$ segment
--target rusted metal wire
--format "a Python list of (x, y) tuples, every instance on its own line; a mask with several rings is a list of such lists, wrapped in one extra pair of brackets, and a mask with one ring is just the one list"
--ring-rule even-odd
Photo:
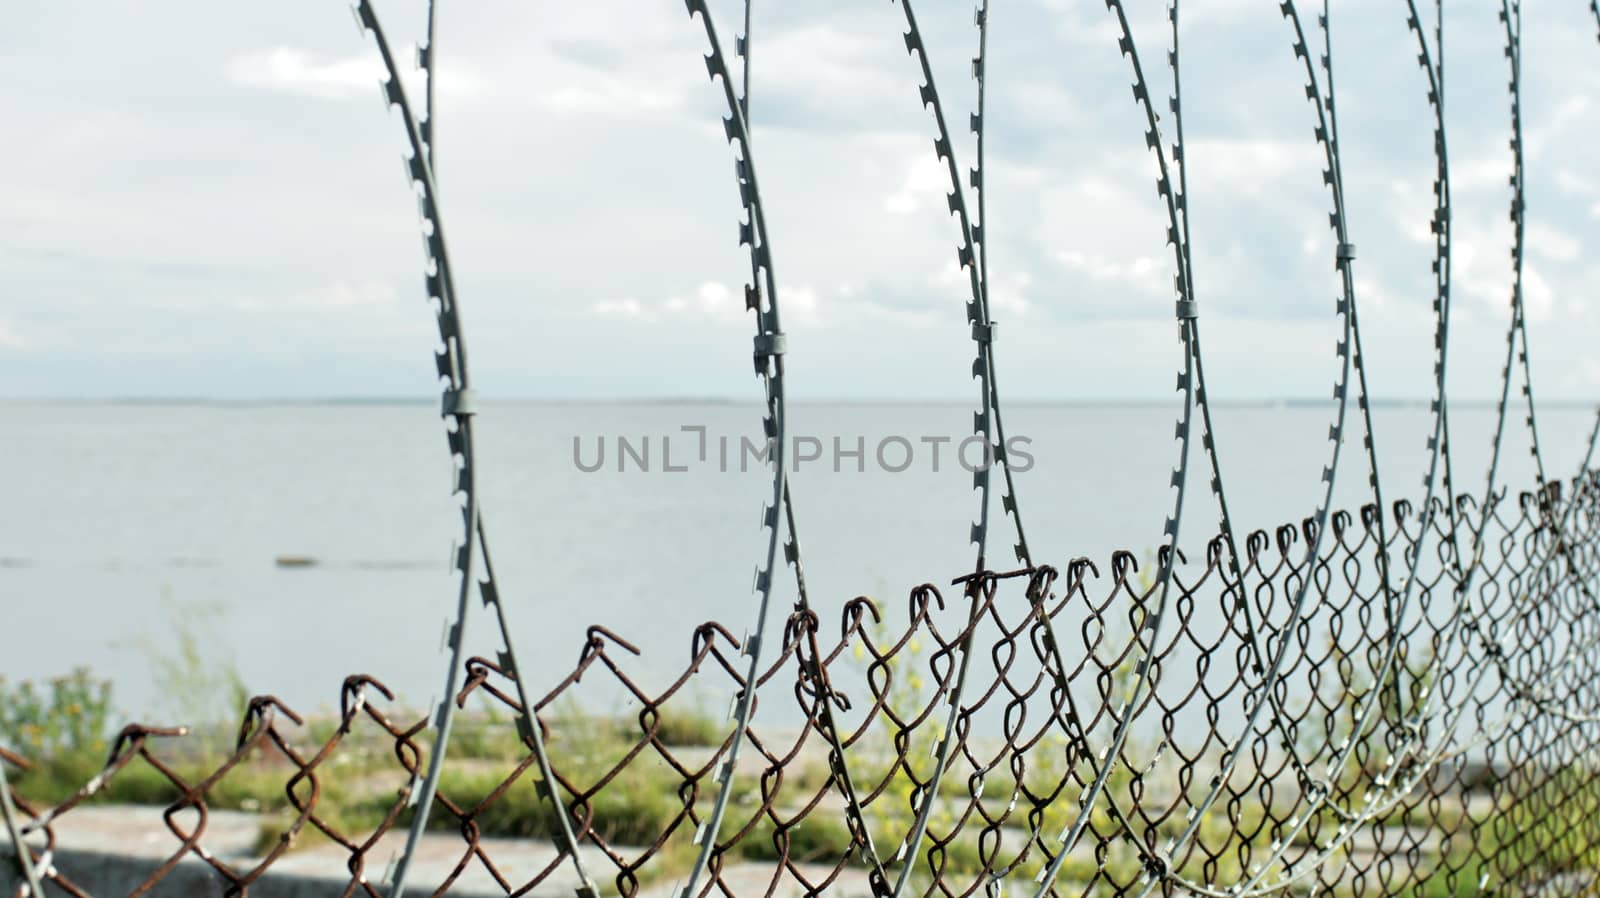
[(40, 898), (44, 895), (34, 861), (29, 851), (23, 849), (24, 842), (5, 769), (7, 763), (14, 763), (17, 759), (0, 749), (0, 818), (13, 850), (23, 883), (24, 895), (30, 898)]
[[(1266, 894), (1311, 877), (1318, 894), (1398, 894), (1477, 864), (1495, 894), (1552, 894), (1551, 875), (1573, 894), (1600, 882), (1593, 866), (1553, 871), (1496, 821), (1506, 816), (1532, 828), (1539, 850), (1577, 857), (1600, 848), (1600, 796), (1593, 788), (1600, 724), (1554, 717), (1516, 698), (1516, 684), (1499, 679), (1470, 690), (1452, 675), (1498, 669), (1463, 652), (1404, 660), (1446, 693), (1460, 731), (1403, 771), (1403, 791), (1383, 784), (1382, 742), (1402, 737), (1407, 723), (1387, 707), (1368, 731), (1352, 727), (1360, 696), (1381, 669), (1387, 638), (1376, 566), (1378, 508), (1367, 505), (1357, 517), (1335, 511), (1323, 553), (1305, 558), (1315, 520), (1249, 535), (1245, 568), (1269, 644), (1288, 643), (1300, 684), (1286, 688), (1277, 744), (1249, 746), (1213, 815), (1198, 810), (1221, 755), (1208, 741), (1247, 697), (1253, 674), (1220, 533), (1200, 559), (1174, 559), (1173, 625), (1158, 641), (1136, 623), (1160, 606), (1160, 584), (1121, 552), (1105, 567), (1088, 561), (956, 577), (975, 610), (950, 605), (932, 585), (917, 586), (897, 611), (864, 598), (848, 603), (819, 660), (835, 691), (842, 742), (852, 752), (867, 822), (878, 835), (902, 839), (916, 822), (902, 797), (928, 781), (936, 715), (961, 645), (978, 647), (957, 725), (951, 781), (928, 827), (927, 851), (886, 866), (910, 868), (917, 895), (969, 895), (988, 887), (1001, 868), (1020, 881), (1056, 866), (1053, 894), (1139, 894), (1157, 880), (1167, 892), (1210, 895)], [(234, 894), (243, 894), (299, 841), (316, 831), (348, 858), (342, 894), (388, 895), (373, 872), (377, 841), (415, 812), (402, 785), (358, 831), (338, 823), (352, 793), (325, 787), (356, 768), (375, 781), (405, 782), (425, 769), (429, 720), (392, 709), (386, 687), (359, 675), (343, 684), (336, 724), (309, 746), (303, 717), (268, 695), (251, 701), (233, 751), (214, 771), (186, 771), (180, 731), (129, 726), (116, 741), (103, 772), (54, 809), (17, 795), (20, 829), (54, 845), (79, 808), (115, 788), (136, 763), (170, 784), (175, 798), (163, 813), (172, 852), (132, 894), (156, 893), (184, 857), (199, 857)], [(633, 648), (618, 636), (592, 627), (571, 675), (536, 688), (490, 658), (467, 658), (453, 705), (520, 716), (526, 693), (551, 750), (552, 776), (579, 843), (611, 873), (607, 892), (636, 895), (692, 838), (732, 745), (680, 746), (666, 738), (663, 720), (691, 704), (697, 687), (744, 682), (738, 641), (716, 623), (695, 629), (688, 666), (663, 684), (631, 675)], [(833, 749), (818, 727), (807, 642), (827, 630), (813, 612), (792, 611), (756, 680), (767, 721), (746, 731), (757, 758), (736, 771), (741, 787), (703, 875), (719, 894), (871, 894), (870, 866), (839, 816)], [(1553, 495), (1491, 501), (1481, 595), (1507, 623), (1528, 603), (1550, 605), (1600, 571), (1600, 481), (1590, 472)], [(489, 842), (497, 819), (540, 802), (523, 788), (539, 762), (523, 739), (492, 785), (440, 785), (432, 839), (459, 847), (445, 882), (425, 884), (442, 895), (471, 868), (481, 869), (511, 895), (536, 891), (570, 861), (564, 854), (511, 878)], [(222, 782), (243, 769), (276, 771), (289, 805), (281, 837), (248, 862), (224, 861), (207, 849), (204, 821)], [(572, 719), (557, 709), (603, 682), (625, 690), (638, 714), (604, 721), (613, 745), (594, 748), (595, 720)], [(1540, 646), (1570, 626), (1592, 635), (1600, 609), (1586, 608), (1583, 618), (1528, 614), (1516, 626), (1528, 651), (1505, 660), (1515, 670), (1554, 658)], [(1353, 738), (1361, 761), (1331, 783), (1309, 784), (1287, 755)], [(1403, 502), (1391, 510), (1395, 556), (1423, 546), (1425, 512)], [(618, 802), (640, 785), (676, 798), (670, 811), (642, 821), (619, 817)], [(1148, 653), (1151, 689), (1142, 703), (1120, 711), (1116, 696)], [(1558, 520), (1580, 546), (1576, 566), (1551, 567)], [(1070, 732), (1082, 733), (1100, 771), (1113, 770), (1095, 803), (1076, 800), (1099, 779)], [(1313, 597), (1296, 632), (1279, 630), (1306, 579)], [(1420, 594), (1446, 601), (1457, 584), (1447, 563)], [(1092, 845), (1061, 854), (1051, 828), (1071, 825)], [(40, 875), (69, 895), (84, 891), (42, 855)], [(1536, 812), (1564, 821), (1558, 844), (1526, 820)], [(1187, 844), (1161, 850), (1197, 817), (1205, 822)], [(1068, 642), (1058, 656), (1044, 643), (1044, 619)], [(1443, 636), (1446, 621), (1417, 620), (1419, 636)], [(1319, 811), (1313, 804), (1325, 789), (1346, 802)], [(1399, 841), (1408, 847), (1374, 858), (1371, 846)], [(1599, 648), (1589, 643), (1580, 664), (1592, 673)]]

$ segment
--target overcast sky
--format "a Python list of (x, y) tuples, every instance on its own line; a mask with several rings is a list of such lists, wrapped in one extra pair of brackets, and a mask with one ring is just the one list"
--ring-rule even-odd
[[(0, 396), (425, 397), (435, 393), (415, 205), (402, 178), (400, 121), (379, 102), (377, 54), (340, 3), (63, 4), (11, 3), (0, 37), (0, 117), (6, 124), (0, 186)], [(444, 2), (440, 42), (439, 181), (477, 387), (490, 397), (753, 397), (731, 153), (720, 135), (721, 91), (704, 77), (702, 34), (679, 1)], [(916, 62), (903, 51), (901, 8), (888, 2), (764, 1), (756, 7), (753, 125), (790, 352), (792, 397), (969, 399), (970, 336), (931, 115), (918, 104)], [(1179, 362), (1163, 213), (1111, 17), (1099, 0), (996, 0), (991, 15), (987, 230), (1001, 377), (1007, 396), (1030, 399), (1169, 398)], [(1327, 397), (1335, 376), (1336, 292), (1320, 156), (1289, 29), (1271, 1), (1193, 0), (1184, 6), (1184, 78), (1196, 283), (1215, 397)], [(1403, 2), (1343, 0), (1334, 9), (1336, 71), (1359, 295), (1373, 383), (1380, 398), (1417, 398), (1430, 392), (1430, 118)], [(1588, 400), (1600, 387), (1600, 261), (1591, 250), (1600, 236), (1600, 45), (1584, 0), (1531, 0), (1526, 12), (1524, 92), (1529, 173), (1528, 307), (1540, 396)], [(1510, 290), (1507, 69), (1494, 3), (1452, 4), (1445, 37), (1457, 248), (1450, 388), (1463, 399), (1496, 393)], [(918, 9), (952, 123), (963, 123), (974, 100), (972, 3), (923, 0)], [(1167, 91), (1165, 7), (1133, 0), (1134, 31), (1159, 96)], [(377, 2), (396, 47), (417, 43), (426, 17), (417, 0)], [(731, 45), (735, 7), (714, 6)], [(975, 157), (965, 136), (956, 149), (963, 167)]]

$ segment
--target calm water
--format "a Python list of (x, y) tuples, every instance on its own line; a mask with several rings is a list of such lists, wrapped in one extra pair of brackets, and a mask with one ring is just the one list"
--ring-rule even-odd
[[(443, 671), (439, 631), (455, 593), (446, 563), (455, 534), (442, 425), (431, 407), (407, 405), (126, 405), (9, 403), (3, 424), (9, 464), (0, 523), (0, 673), (11, 678), (52, 675), (82, 664), (116, 680), (118, 705), (132, 715), (156, 708), (147, 642), (166, 640), (180, 620), (201, 621), (215, 658), (231, 657), (252, 692), (271, 692), (308, 711), (335, 703), (345, 674), (371, 672), (418, 705), (432, 696)], [(729, 404), (514, 404), (487, 405), (479, 419), (484, 504), (496, 565), (525, 668), (542, 684), (575, 662), (588, 624), (603, 624), (641, 645), (646, 676), (682, 666), (696, 623), (718, 619), (738, 634), (752, 620), (751, 579), (762, 546), (757, 523), (768, 481), (758, 469), (737, 472), (738, 441), (760, 431), (755, 407)], [(791, 429), (818, 439), (823, 459), (803, 465), (793, 482), (811, 596), (831, 633), (840, 603), (863, 593), (894, 603), (922, 581), (945, 582), (971, 568), (967, 531), (977, 506), (969, 475), (944, 446), (937, 474), (923, 438), (963, 438), (972, 413), (963, 405), (801, 405), (791, 412)], [(1034, 468), (1018, 476), (1024, 520), (1037, 559), (1056, 563), (1125, 546), (1142, 554), (1157, 545), (1169, 506), (1175, 408), (1161, 405), (1017, 405), (1006, 414), (1009, 434), (1027, 438)], [(1233, 511), (1239, 527), (1273, 526), (1311, 512), (1327, 450), (1328, 406), (1223, 406), (1216, 421)], [(1427, 418), (1421, 406), (1392, 406), (1375, 411), (1387, 497), (1420, 496)], [(1541, 436), (1551, 473), (1574, 473), (1593, 419), (1588, 408), (1541, 408)], [(1481, 489), (1494, 410), (1480, 406), (1451, 410), (1457, 477)], [(1350, 439), (1341, 471), (1341, 505), (1363, 502), (1366, 474), (1358, 439)], [(1184, 545), (1197, 546), (1215, 531), (1217, 513), (1206, 494), (1185, 509)], [(1526, 432), (1511, 430), (1503, 476), (1516, 489), (1532, 483)], [(903, 473), (878, 471), (872, 450), (891, 435), (905, 437), (917, 454)], [(650, 436), (650, 471), (616, 471), (618, 435), (637, 448)], [(573, 464), (574, 436), (592, 465), (598, 436), (606, 440), (605, 467), (587, 474)], [(865, 440), (865, 473), (850, 459), (832, 472), (832, 438), (848, 450)], [(1009, 522), (997, 522), (995, 556), (1009, 563)], [(662, 472), (662, 436), (671, 435), (671, 461), (690, 470)], [(730, 473), (718, 471), (718, 437), (730, 439)], [(310, 568), (280, 569), (276, 557), (314, 557)], [(698, 461), (697, 436), (681, 427), (706, 427), (707, 462)], [(894, 447), (886, 459), (898, 466), (905, 451)]]

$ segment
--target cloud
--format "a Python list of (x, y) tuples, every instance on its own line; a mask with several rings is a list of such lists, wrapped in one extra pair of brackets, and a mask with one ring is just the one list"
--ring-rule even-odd
[(683, 95), (678, 91), (620, 77), (608, 77), (597, 79), (587, 79), (586, 83), (557, 86), (538, 91), (534, 94), (535, 102), (543, 108), (559, 113), (590, 112), (624, 114), (635, 112), (662, 112), (683, 106)]
[(1066, 269), (1084, 274), (1092, 281), (1105, 285), (1134, 290), (1139, 293), (1155, 296), (1171, 293), (1172, 265), (1169, 261), (1148, 256), (1138, 256), (1127, 262), (1096, 254), (1091, 254), (1078, 250), (1068, 250), (1057, 254), (1056, 259)]
[(366, 54), (323, 62), (314, 60), (308, 52), (288, 47), (278, 47), (273, 49), (251, 52), (229, 60), (225, 70), (228, 78), (235, 84), (327, 99), (347, 99), (376, 90), (376, 86), (383, 77), (382, 64)]
[(269, 312), (285, 309), (371, 309), (396, 305), (396, 292), (390, 284), (374, 282), (349, 282), (339, 281), (323, 287), (271, 297), (255, 297), (241, 296), (233, 298), (230, 303), (231, 307), (250, 312)]
[(903, 166), (903, 173), (900, 188), (885, 197), (882, 205), (883, 211), (896, 216), (909, 216), (931, 208), (947, 209), (948, 172), (946, 164), (931, 154), (923, 154), (912, 159)]
[(1267, 139), (1202, 137), (1186, 141), (1186, 156), (1195, 170), (1203, 170), (1205, 181), (1191, 184), (1192, 189), (1260, 197), (1288, 178), (1319, 170), (1323, 158), (1320, 148), (1308, 140), (1291, 141)]
[[(432, 323), (421, 300), (414, 198), (398, 176), (404, 137), (378, 104), (378, 58), (338, 9), (288, 0), (289, 7), (189, 16), (181, 40), (130, 7), (86, 34), (67, 4), (30, 10), (30, 89), (7, 112), (19, 134), (0, 184), (0, 279), (31, 302), (0, 303), (0, 345), (66, 371), (50, 388), (99, 395), (121, 391), (129, 349), (189, 372), (221, 354), (238, 363), (215, 382), (236, 394), (283, 394), (283, 380), (248, 373), (261, 359), (298, 359), (323, 347), (372, 392), (411, 390), (393, 371), (427, 372)], [(570, 5), (450, 15), (442, 64), (442, 199), (473, 358), (485, 387), (504, 395), (550, 395), (570, 367), (588, 366), (586, 395), (730, 395), (752, 330), (739, 279), (749, 266), (734, 238), (735, 197), (720, 84), (707, 81), (699, 27), (667, 6)], [(956, 363), (970, 349), (945, 166), (934, 156), (931, 112), (919, 102), (920, 61), (904, 53), (899, 10), (836, 1), (772, 6), (757, 25), (753, 81), (754, 141), (800, 396), (849, 396), (872, 390), (927, 396), (968, 388)], [(1036, 0), (996, 13), (984, 172), (991, 299), (1008, 370), (1044, 372), (1059, 364), (1060, 346), (1089, 336), (1100, 368), (1070, 391), (1145, 391), (1141, 371), (1170, 362), (1173, 271), (1165, 211), (1111, 14), (1064, 0)], [(1249, 371), (1257, 344), (1292, 362), (1297, 339), (1320, 347), (1336, 326), (1328, 196), (1301, 75), (1282, 21), (1258, 18), (1242, 0), (1206, 0), (1186, 16), (1185, 113), (1197, 291), (1208, 322), (1207, 369)], [(1359, 3), (1339, 28), (1363, 38), (1338, 49), (1340, 136), (1362, 314), (1374, 369), (1420, 368), (1406, 395), (1425, 393), (1432, 317), (1431, 132), (1425, 86), (1403, 19)], [(1600, 190), (1587, 150), (1600, 140), (1592, 34), (1547, 36), (1525, 88), (1530, 177), (1528, 300), (1533, 348), (1541, 364), (1575, 371), (1600, 333), (1594, 254)], [(1490, 51), (1456, 69), (1453, 109), (1497, 112), (1452, 117), (1455, 308), (1462, 321), (1503, 333), (1510, 284), (1504, 64), (1489, 20)], [(945, 11), (921, 21), (964, 181), (974, 158), (971, 18)], [(1132, 21), (1170, 144), (1165, 9), (1153, 7)], [(1234, 381), (1270, 395), (1325, 394), (1326, 366), (1305, 365), (1313, 380), (1291, 371)], [(1036, 375), (1007, 377), (1012, 395), (1060, 397), (1061, 383)], [(621, 333), (657, 335), (612, 364), (590, 364)], [(1462, 368), (1461, 396), (1497, 391), (1498, 365), (1483, 376)], [(420, 14), (388, 21), (398, 50), (421, 37)], [(186, 393), (193, 381), (151, 374), (139, 389)], [(527, 339), (560, 332), (557, 349), (530, 361)], [(691, 338), (713, 355), (687, 366), (676, 348)], [(117, 68), (128, 46), (147, 41), (141, 66)], [(403, 53), (408, 90), (422, 87)]]
[(15, 349), (21, 349), (28, 345), (22, 336), (18, 334), (9, 322), (0, 319), (0, 348)]
[[(386, 75), (380, 60), (374, 54), (360, 54), (323, 60), (302, 49), (280, 46), (269, 49), (245, 52), (229, 59), (225, 66), (225, 73), (229, 81), (237, 85), (321, 99), (342, 100), (367, 97), (377, 92)], [(466, 63), (453, 61), (448, 67), (441, 66), (437, 89), (439, 95), (457, 99), (480, 97), (489, 92), (489, 81)], [(415, 96), (422, 87), (421, 73), (402, 68), (402, 78), (408, 92)]]
[(1525, 226), (1528, 254), (1562, 262), (1578, 261), (1583, 254), (1583, 242), (1573, 234), (1537, 219)]
[[(851, 284), (841, 284), (829, 292), (804, 283), (779, 287), (781, 317), (786, 331), (827, 329), (854, 324), (857, 318), (893, 322), (900, 325), (920, 328), (941, 320), (950, 321), (948, 313), (961, 307), (953, 305), (938, 311), (895, 304), (899, 297), (878, 295), (876, 287), (865, 290)], [(588, 305), (590, 316), (613, 321), (652, 324), (703, 323), (734, 327), (752, 325), (753, 317), (744, 304), (742, 287), (734, 288), (719, 282), (700, 283), (691, 293), (675, 295), (656, 301), (645, 301), (632, 297), (596, 300)], [(1009, 308), (1018, 308), (1021, 303), (1008, 293)]]
[(690, 293), (674, 295), (657, 301), (642, 301), (634, 297), (595, 300), (589, 304), (589, 313), (598, 318), (622, 321), (651, 323), (667, 321), (710, 322), (721, 324), (734, 324), (748, 315), (744, 305), (742, 288), (737, 291), (720, 282), (703, 282)]

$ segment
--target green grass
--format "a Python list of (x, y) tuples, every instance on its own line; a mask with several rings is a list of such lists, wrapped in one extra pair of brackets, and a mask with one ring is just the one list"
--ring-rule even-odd
[[(642, 881), (680, 872), (695, 855), (693, 822), (684, 818), (683, 778), (647, 744), (613, 775), (642, 739), (670, 748), (697, 747), (700, 752), (677, 752), (700, 763), (727, 737), (726, 724), (686, 701), (653, 714), (629, 716), (562, 706), (545, 713), (550, 751), (561, 777), (588, 800), (582, 812), (595, 835), (614, 846), (649, 846), (666, 839), (639, 872)], [(1569, 769), (1550, 776), (1493, 784), (1501, 798), (1489, 819), (1474, 826), (1457, 801), (1402, 803), (1375, 822), (1380, 826), (1429, 826), (1459, 833), (1407, 888), (1411, 898), (1448, 898), (1475, 894), (1481, 874), (1538, 878), (1600, 868), (1600, 846), (1592, 821), (1600, 818), (1600, 791), (1585, 770)], [(108, 752), (110, 686), (80, 670), (42, 685), (0, 683), (0, 737), (32, 758), (31, 768), (12, 774), (17, 793), (41, 805), (66, 800), (102, 769)], [(535, 792), (536, 767), (529, 767), (485, 805), (529, 755), (508, 712), (460, 714), (438, 790), (486, 836), (555, 840), (563, 812)], [(935, 805), (928, 838), (914, 859), (895, 863), (890, 858), (912, 826), (912, 779), (903, 767), (892, 768), (888, 726), (857, 744), (850, 765), (859, 790), (890, 780), (867, 810), (867, 823), (892, 877), (911, 862), (913, 884), (970, 882), (992, 865), (1013, 863), (1025, 846), (1026, 799), (988, 865), (980, 853), (980, 823), (970, 818), (954, 837), (956, 803)], [(772, 818), (789, 819), (821, 791), (832, 791), (828, 769), (819, 757), (801, 757), (787, 767), (771, 813), (762, 810), (757, 778), (738, 773), (733, 803), (719, 836), (724, 845), (755, 818), (756, 822), (726, 853), (730, 860), (860, 865), (835, 794), (800, 821), (781, 830)], [(321, 822), (347, 838), (363, 842), (393, 813), (396, 828), (408, 828), (414, 813), (401, 798), (407, 776), (394, 757), (394, 742), (373, 728), (358, 726), (317, 772), (320, 794), (314, 811)], [(309, 823), (288, 839), (297, 812), (286, 790), (296, 769), (273, 748), (258, 750), (206, 791), (208, 808), (259, 813), (263, 821), (256, 847), (263, 854), (288, 841), (290, 849), (327, 840)], [(1228, 883), (1239, 876), (1237, 850), (1253, 831), (1252, 842), (1272, 839), (1262, 807), (1246, 802), (1213, 808), (1201, 822), (1200, 841), (1221, 863), (1204, 877)], [(230, 755), (229, 726), (209, 721), (190, 739), (151, 739), (149, 749), (189, 784), (198, 783)], [(181, 799), (180, 789), (143, 758), (134, 758), (90, 802), (166, 806)], [(1043, 740), (1028, 754), (1022, 790), (1046, 795), (1067, 775), (1065, 743), (1056, 738)], [(1129, 883), (1139, 875), (1138, 854), (1118, 837), (1104, 844), (1099, 858), (1111, 883)], [(301, 729), (280, 718), (278, 727), (308, 758), (337, 732), (337, 720), (320, 716)], [(982, 803), (992, 811), (1006, 804), (1018, 785), (1002, 766), (988, 776)], [(915, 734), (906, 756), (921, 780), (931, 774), (934, 727)], [(888, 701), (903, 712), (921, 705), (925, 686), (909, 674), (894, 681)], [(1045, 808), (1040, 831), (1052, 837), (1076, 818), (1076, 802), (1060, 799)], [(1085, 854), (1067, 859), (1059, 882), (1082, 884), (1095, 878), (1097, 863)], [(945, 798), (964, 804), (969, 770), (959, 758), (947, 774)], [(462, 824), (441, 799), (431, 808), (429, 830), (457, 832)], [(1124, 803), (1132, 790), (1131, 771), (1115, 767), (1106, 790)], [(1011, 875), (1021, 881), (1037, 873), (1046, 861), (1036, 844)], [(694, 797), (698, 819), (707, 819), (716, 786), (707, 776)], [(1096, 833), (1118, 829), (1102, 805), (1090, 813)], [(1158, 827), (1158, 837), (1172, 837), (1183, 821), (1175, 816)], [(1189, 857), (1183, 873), (1198, 877), (1203, 858)], [(309, 800), (310, 783), (301, 781), (295, 795)], [(1333, 825), (1326, 812), (1307, 831)], [(569, 789), (560, 789), (564, 808), (574, 801)]]

